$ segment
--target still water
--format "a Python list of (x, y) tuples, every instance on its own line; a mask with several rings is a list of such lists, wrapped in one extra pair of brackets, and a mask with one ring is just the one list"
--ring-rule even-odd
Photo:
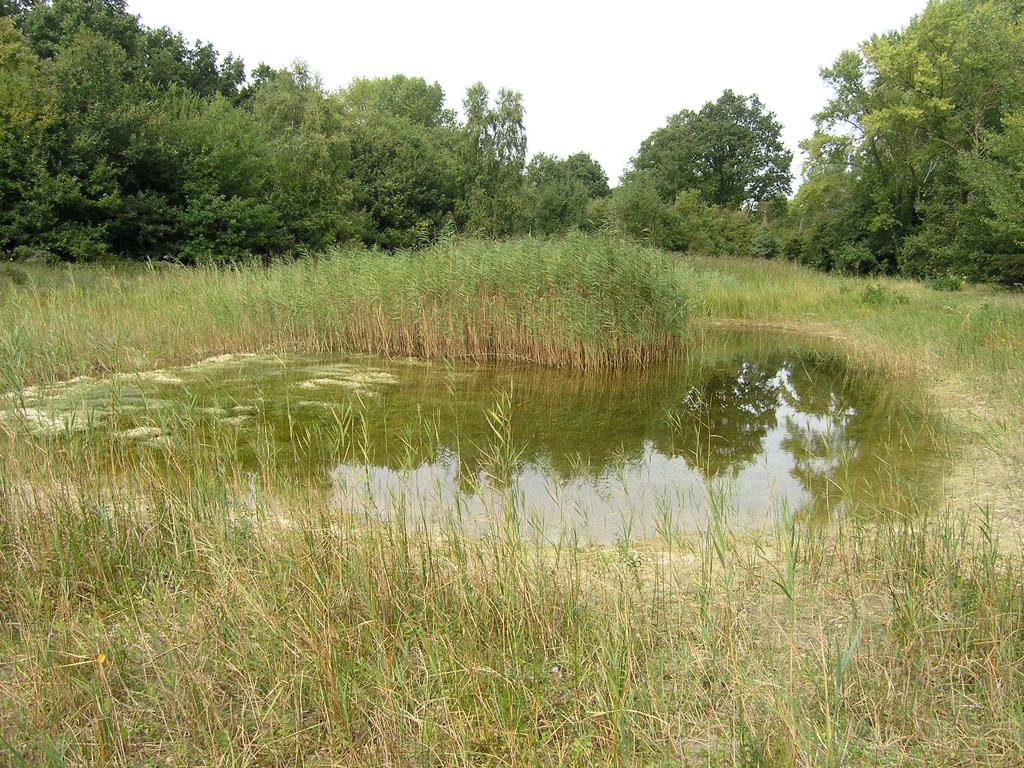
[(512, 515), (520, 529), (551, 537), (569, 532), (594, 541), (649, 537), (669, 529), (697, 529), (716, 513), (738, 527), (768, 525), (781, 509), (823, 520), (843, 514), (883, 515), (912, 508), (936, 489), (943, 465), (934, 424), (909, 397), (872, 372), (848, 368), (838, 351), (787, 337), (723, 333), (701, 338), (685, 360), (640, 371), (588, 374), (535, 368), (344, 357), (326, 359), (297, 355), (225, 356), (187, 367), (101, 379), (86, 378), (7, 396), (0, 406), (0, 424), (8, 433), (27, 432), (44, 441), (71, 441), (99, 453), (136, 456), (177, 466), (204, 453), (233, 474), (272, 475), (279, 481), (325, 487), (339, 512), (385, 517), (399, 514), (414, 525), (456, 524), (470, 531), (484, 530)]

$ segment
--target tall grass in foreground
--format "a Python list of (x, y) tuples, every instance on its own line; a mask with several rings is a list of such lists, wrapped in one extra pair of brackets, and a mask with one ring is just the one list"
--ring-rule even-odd
[(7, 287), (0, 306), (0, 359), (8, 377), (28, 384), (92, 372), (143, 368), (196, 360), (213, 354), (264, 349), (524, 361), (557, 366), (596, 368), (643, 364), (663, 357), (678, 345), (686, 326), (685, 293), (668, 257), (656, 250), (605, 238), (577, 236), (554, 240), (456, 241), (418, 252), (337, 251), (292, 263), (231, 269), (165, 267), (127, 276), (113, 273), (83, 281), (85, 270), (71, 271), (67, 283), (43, 290)]
[[(743, 766), (1014, 765), (1024, 760), (1024, 594), (1021, 549), (1001, 549), (988, 519), (926, 514), (881, 527), (850, 516), (833, 528), (803, 525), (783, 508), (775, 531), (732, 533), (728, 494), (711, 496), (711, 520), (699, 537), (665, 524), (656, 540), (641, 545), (624, 536), (614, 548), (590, 548), (569, 537), (549, 542), (521, 536), (521, 508), (513, 491), (494, 503), (488, 535), (467, 538), (455, 518), (429, 535), (418, 528), (418, 500), (396, 497), (383, 524), (359, 504), (340, 510), (314, 488), (284, 492), (272, 455), (249, 481), (231, 486), (218, 466), (197, 464), (184, 482), (157, 462), (115, 481), (90, 463), (45, 466), (32, 452), (12, 450), (0, 487), (0, 760), (22, 765), (656, 765), (697, 764)], [(490, 411), (492, 477), (507, 476), (518, 456), (504, 404)]]

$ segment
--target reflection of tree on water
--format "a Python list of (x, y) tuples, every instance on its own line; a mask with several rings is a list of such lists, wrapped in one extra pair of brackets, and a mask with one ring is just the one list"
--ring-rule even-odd
[[(879, 389), (879, 383), (862, 374), (836, 369), (830, 377), (819, 368), (809, 370), (803, 366), (792, 369), (781, 399), (794, 411), (786, 416), (786, 435), (781, 446), (795, 462), (793, 473), (810, 495), (809, 513), (820, 515), (840, 510), (844, 513), (875, 514), (884, 510), (913, 508), (912, 496), (920, 501), (936, 490), (932, 483), (917, 484), (916, 477), (923, 468), (928, 476), (936, 470), (939, 457), (915, 432), (920, 415), (904, 408), (894, 407), (891, 390)], [(918, 457), (915, 452), (924, 448), (923, 456)], [(919, 463), (919, 457), (924, 459), (924, 468)]]
[(763, 451), (765, 435), (777, 424), (776, 412), (779, 402), (779, 384), (777, 378), (777, 367), (744, 362), (735, 369), (720, 369), (688, 391), (679, 409), (669, 415), (673, 426), (675, 448), (709, 479), (737, 469), (752, 462)]
[(781, 446), (791, 457), (795, 465), (791, 474), (800, 481), (810, 498), (809, 507), (813, 514), (828, 512), (847, 497), (849, 479), (846, 472), (858, 455), (858, 442), (850, 429), (858, 417), (847, 383), (839, 376), (830, 376), (827, 371), (817, 369), (813, 372), (804, 365), (791, 365), (780, 371), (780, 402), (786, 410), (784, 421), (786, 427)]
[[(738, 362), (709, 369), (681, 368), (584, 378), (517, 372), (516, 400), (507, 421), (516, 445), (519, 465), (530, 465), (565, 480), (614, 475), (621, 467), (640, 463), (650, 448), (668, 457), (680, 456), (711, 478), (751, 463), (762, 452), (765, 434), (775, 426), (778, 403), (777, 364)], [(437, 403), (433, 438), (459, 456), (459, 474), (467, 487), (478, 472), (489, 472), (493, 463), (488, 456), (494, 435), (486, 416), (501, 388), (478, 385), (457, 391), (454, 399)], [(377, 413), (368, 413), (365, 418), (381, 422), (366, 429), (372, 443), (368, 452), (374, 462), (392, 467), (396, 457), (394, 432), (409, 418), (402, 413), (408, 391), (401, 400), (390, 398)], [(413, 394), (417, 402), (430, 396), (429, 388)], [(403, 454), (410, 444), (402, 439)]]
[[(329, 409), (300, 411), (306, 420), (294, 427), (294, 414), (277, 425), (282, 445), (300, 432), (309, 438), (280, 452), (308, 471), (310, 462), (375, 466), (401, 473), (429, 464), (443, 466), (447, 480), (469, 497), (481, 486), (499, 490), (525, 475), (584, 485), (614, 484), (621, 470), (635, 470), (654, 458), (663, 472), (679, 473), (681, 463), (658, 460), (681, 458), (708, 481), (767, 466), (770, 477), (797, 479), (817, 508), (831, 508), (851, 481), (870, 485), (877, 477), (880, 449), (892, 449), (894, 467), (902, 461), (901, 446), (894, 436), (894, 414), (888, 391), (864, 376), (850, 375), (835, 357), (782, 350), (750, 352), (740, 348), (709, 361), (700, 357), (671, 366), (595, 375), (533, 369), (454, 369), (448, 378), (435, 367), (393, 368), (398, 383), (353, 408), (353, 418), (338, 420)], [(514, 397), (503, 429), (513, 438), (502, 459), (493, 455), (494, 433), (487, 414), (514, 380)], [(652, 477), (634, 471), (631, 482), (648, 483)], [(320, 448), (320, 436), (331, 445)]]
[[(620, 467), (641, 461), (648, 447), (669, 457), (680, 456), (709, 479), (732, 473), (757, 461), (765, 450), (765, 438), (772, 429), (785, 425), (791, 433), (782, 446), (795, 454), (799, 479), (821, 485), (828, 470), (815, 460), (822, 455), (836, 455), (821, 442), (824, 429), (791, 417), (793, 412), (823, 419), (850, 407), (850, 395), (843, 391), (841, 378), (826, 366), (805, 366), (799, 356), (761, 362), (737, 361), (707, 369), (683, 369), (585, 379), (517, 372), (516, 401), (508, 417), (508, 427), (516, 443), (518, 464), (534, 466), (565, 480), (612, 475)], [(493, 463), (487, 455), (494, 436), (487, 422), (487, 413), (501, 389), (492, 382), (468, 383), (445, 402), (438, 400), (430, 417), (430, 396), (437, 393), (427, 380), (421, 389), (390, 398), (376, 411), (367, 412), (361, 434), (371, 444), (360, 448), (372, 462), (393, 467), (431, 460), (440, 446), (458, 457), (460, 484), (471, 487), (478, 472), (487, 472)], [(416, 446), (414, 433), (430, 436)]]

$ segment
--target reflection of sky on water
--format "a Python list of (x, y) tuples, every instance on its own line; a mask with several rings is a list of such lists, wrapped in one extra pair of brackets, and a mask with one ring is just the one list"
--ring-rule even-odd
[[(596, 475), (565, 476), (551, 470), (543, 453), (521, 464), (508, 485), (497, 488), (482, 470), (468, 469), (474, 480), (466, 484), (458, 453), (445, 449), (438, 458), (407, 470), (378, 465), (341, 464), (330, 473), (335, 502), (340, 509), (366, 509), (368, 501), (375, 514), (385, 518), (400, 509), (411, 525), (458, 520), (462, 526), (480, 534), (493, 529), (514, 498), (522, 530), (555, 539), (570, 530), (603, 543), (624, 536), (647, 538), (670, 526), (676, 530), (694, 531), (707, 525), (713, 500), (719, 509), (728, 510), (730, 524), (741, 526), (769, 525), (783, 503), (791, 510), (799, 510), (813, 501), (807, 475), (827, 476), (839, 467), (839, 450), (856, 447), (844, 427), (857, 410), (842, 404), (833, 392), (828, 412), (821, 414), (804, 413), (792, 404), (800, 401), (785, 367), (768, 380), (777, 397), (770, 415), (745, 402), (738, 409), (767, 427), (753, 456), (711, 476), (685, 457), (664, 452), (650, 440), (644, 441), (641, 456), (628, 458)], [(747, 383), (745, 366), (736, 379), (736, 392)], [(804, 455), (799, 460), (788, 446), (802, 445)], [(707, 438), (712, 445), (716, 438), (708, 432)]]

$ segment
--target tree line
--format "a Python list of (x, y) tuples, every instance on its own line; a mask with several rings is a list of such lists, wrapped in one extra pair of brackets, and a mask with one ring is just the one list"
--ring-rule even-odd
[(239, 59), (219, 56), (210, 44), (190, 43), (167, 29), (148, 29), (117, 0), (59, 0), (30, 3), (5, 1), (0, 29), (0, 250), (19, 257), (45, 253), (66, 260), (92, 260), (111, 253), (139, 258), (171, 256), (185, 261), (234, 259), (250, 254), (276, 254), (354, 241), (389, 249), (427, 244), (448, 228), (504, 236), (531, 229), (549, 232), (580, 225), (591, 196), (608, 194), (608, 181), (597, 162), (583, 153), (564, 159), (537, 155), (527, 167), (522, 97), (505, 89), (492, 96), (481, 83), (467, 89), (461, 118), (446, 106), (441, 86), (405, 76), (357, 81), (332, 94), (302, 65), (280, 70), (261, 65), (248, 74)]
[(357, 80), (333, 92), (305, 67), (246, 69), (241, 61), (166, 29), (149, 29), (118, 0), (0, 0), (0, 255), (86, 262), (112, 255), (197, 262), (296, 253), (349, 242), (391, 250), (427, 244), (452, 231), (502, 237), (528, 233), (547, 235), (574, 229), (607, 229), (675, 250), (788, 258), (829, 270), (1024, 282), (1024, 7), (1019, 0), (934, 0), (902, 30), (873, 37), (820, 71), (833, 96), (815, 117), (817, 132), (801, 145), (806, 157), (800, 188), (792, 195), (792, 155), (781, 142), (781, 125), (757, 96), (727, 92), (697, 110), (682, 110), (644, 140), (613, 190), (602, 167), (585, 151), (563, 158), (540, 154), (528, 159), (522, 95), (503, 88), (493, 95), (479, 82), (468, 89), (458, 112), (447, 105), (441, 86), (412, 76)]

